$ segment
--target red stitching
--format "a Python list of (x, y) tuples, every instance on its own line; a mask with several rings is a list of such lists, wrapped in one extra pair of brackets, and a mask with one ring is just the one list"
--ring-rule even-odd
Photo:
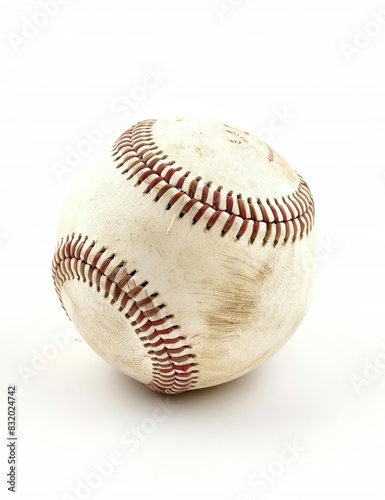
[(96, 247), (96, 242), (87, 243), (88, 238), (80, 235), (76, 238), (74, 234), (61, 239), (56, 248), (52, 265), (52, 276), (61, 305), (65, 311), (62, 295), (62, 287), (65, 282), (72, 279), (82, 280), (85, 284), (87, 280), (91, 287), (95, 285), (98, 292), (103, 291), (105, 298), (110, 298), (111, 305), (117, 304), (118, 310), (124, 314), (134, 328), (136, 333), (151, 357), (153, 369), (152, 380), (149, 387), (158, 392), (171, 394), (185, 391), (192, 388), (198, 381), (198, 364), (192, 361), (195, 355), (191, 353), (191, 347), (183, 335), (176, 335), (175, 332), (180, 333), (180, 327), (172, 322), (173, 316), (165, 312), (165, 305), (159, 302), (157, 293), (148, 296), (147, 290), (148, 282), (137, 283), (135, 270), (128, 274), (124, 268), (125, 262), (115, 265), (116, 255), (106, 254), (107, 250), (104, 246), (100, 248)]
[[(247, 235), (249, 244), (255, 243), (259, 230), (263, 230), (262, 244), (266, 245), (271, 240), (275, 246), (280, 243), (285, 244), (290, 240), (295, 241), (299, 235), (301, 239), (312, 230), (314, 223), (314, 202), (307, 184), (300, 175), (297, 190), (284, 196), (279, 200), (275, 198), (265, 200), (248, 198), (246, 203), (240, 194), (235, 196), (232, 191), (225, 193), (221, 185), (214, 189), (211, 181), (204, 180), (200, 177), (189, 179), (189, 171), (182, 173), (182, 166), (175, 166), (175, 161), (164, 162), (169, 156), (157, 148), (151, 131), (156, 120), (148, 120), (139, 123), (122, 134), (116, 142), (112, 152), (117, 169), (124, 167), (121, 174), (129, 173), (128, 180), (137, 177), (136, 187), (146, 182), (145, 194), (149, 194), (156, 190), (155, 203), (163, 198), (167, 199), (166, 209), (170, 210), (178, 201), (183, 199), (184, 203), (178, 204), (179, 217), (183, 217), (195, 206), (191, 220), (193, 224), (205, 219), (205, 228), (209, 231), (219, 220), (223, 225), (221, 233), (224, 237), (230, 230), (236, 219), (240, 219), (235, 237), (238, 241)], [(274, 152), (269, 148), (269, 162), (274, 161)], [(222, 213), (227, 214), (225, 219), (219, 218)], [(273, 231), (275, 225), (275, 237), (271, 238)], [(279, 226), (285, 223), (285, 231)]]
[[(247, 235), (249, 244), (253, 244), (258, 240), (265, 246), (270, 242), (275, 246), (302, 238), (312, 230), (314, 223), (314, 202), (308, 186), (300, 175), (298, 189), (278, 199), (266, 200), (248, 198), (245, 202), (241, 194), (233, 195), (232, 191), (225, 193), (222, 186), (212, 188), (212, 181), (202, 180), (200, 176), (190, 180), (190, 171), (182, 172), (182, 166), (175, 166), (175, 161), (169, 161), (168, 155), (158, 149), (153, 139), (152, 130), (155, 120), (141, 122), (124, 132), (115, 143), (112, 155), (122, 175), (129, 174), (127, 180), (136, 178), (136, 186), (147, 184), (144, 194), (157, 193), (153, 201), (166, 200), (165, 209), (170, 210), (175, 206), (182, 218), (191, 211), (191, 223), (195, 224), (204, 218), (206, 231), (222, 223), (221, 234), (224, 238), (235, 226), (238, 230), (234, 237), (239, 241)], [(197, 382), (198, 364), (191, 359), (195, 358), (184, 336), (174, 334), (180, 328), (172, 322), (173, 315), (165, 313), (165, 305), (158, 302), (158, 294), (147, 295), (148, 282), (137, 284), (134, 278), (137, 270), (127, 273), (124, 268), (124, 261), (114, 266), (115, 254), (105, 257), (106, 247), (96, 248), (96, 241), (89, 242), (87, 237), (71, 235), (59, 242), (53, 259), (52, 274), (60, 302), (65, 310), (61, 292), (63, 284), (70, 279), (77, 279), (96, 287), (97, 293), (103, 290), (105, 298), (110, 298), (111, 305), (117, 304), (118, 309), (131, 323), (151, 358), (153, 369), (152, 382), (148, 385), (154, 390), (164, 393), (176, 393), (191, 389)], [(274, 161), (274, 152), (269, 148), (269, 162)]]

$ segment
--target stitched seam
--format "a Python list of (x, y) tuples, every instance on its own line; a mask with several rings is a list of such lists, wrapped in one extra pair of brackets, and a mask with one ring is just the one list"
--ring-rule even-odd
[(145, 184), (144, 194), (156, 194), (154, 201), (164, 200), (166, 210), (174, 208), (179, 211), (179, 217), (184, 217), (188, 212), (193, 225), (202, 220), (206, 222), (205, 230), (209, 231), (217, 224), (222, 223), (221, 233), (223, 237), (232, 230), (237, 240), (247, 237), (250, 244), (254, 243), (259, 235), (263, 246), (271, 241), (275, 247), (279, 243), (286, 244), (290, 239), (294, 242), (297, 238), (301, 239), (312, 230), (314, 223), (314, 204), (310, 189), (299, 174), (299, 185), (296, 191), (280, 198), (262, 200), (257, 197), (255, 202), (251, 197), (244, 199), (241, 194), (234, 195), (233, 191), (225, 193), (222, 186), (212, 188), (212, 181), (203, 182), (202, 177), (190, 178), (191, 172), (175, 165), (175, 161), (170, 161), (168, 156), (156, 146), (152, 133), (156, 120), (148, 120), (139, 123), (122, 134), (114, 145), (112, 152), (117, 169), (121, 170), (122, 175), (128, 174), (127, 180), (136, 179), (135, 187)]
[(192, 346), (188, 345), (184, 336), (180, 334), (180, 327), (172, 322), (172, 316), (166, 312), (166, 307), (163, 303), (159, 303), (159, 295), (155, 293), (149, 295), (147, 291), (148, 281), (138, 281), (136, 269), (129, 273), (125, 269), (125, 261), (119, 262), (116, 266), (116, 254), (109, 254), (106, 247), (98, 247), (95, 241), (89, 242), (87, 237), (72, 235), (60, 240), (56, 248), (52, 266), (52, 276), (61, 305), (65, 311), (62, 295), (62, 287), (65, 282), (72, 279), (86, 282), (98, 292), (104, 291), (104, 297), (110, 300), (111, 305), (117, 307), (127, 319), (131, 320), (131, 325), (151, 357), (153, 369), (152, 380), (148, 387), (158, 392), (171, 394), (181, 392), (192, 388), (198, 381), (198, 363), (192, 360), (197, 356), (191, 353)]

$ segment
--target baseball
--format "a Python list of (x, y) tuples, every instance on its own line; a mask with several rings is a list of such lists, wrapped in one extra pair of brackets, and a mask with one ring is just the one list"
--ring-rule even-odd
[(114, 367), (158, 392), (171, 394), (217, 385), (244, 375), (268, 359), (284, 345), (298, 327), (307, 311), (314, 286), (315, 274), (305, 265), (309, 258), (315, 259), (317, 244), (314, 228), (314, 207), (312, 195), (304, 179), (265, 143), (246, 132), (220, 122), (201, 119), (176, 118), (143, 121), (125, 131), (112, 146), (85, 170), (68, 196), (58, 225), (57, 242), (53, 260), (53, 280), (61, 303), (67, 314), (91, 348)]

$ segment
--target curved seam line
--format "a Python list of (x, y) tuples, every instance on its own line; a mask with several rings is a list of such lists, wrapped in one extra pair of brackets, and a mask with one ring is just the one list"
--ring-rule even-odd
[[(145, 314), (149, 310), (142, 310), (134, 297), (130, 297), (138, 309), (146, 318), (144, 324), (140, 327), (134, 328), (148, 353), (153, 356), (152, 361), (160, 364), (160, 368), (167, 370), (172, 366), (173, 375), (174, 379), (172, 383), (171, 387), (162, 387), (162, 381), (165, 378), (158, 366), (153, 365), (153, 379), (149, 386), (153, 389), (157, 390), (161, 392), (172, 393), (179, 392), (178, 389), (185, 390), (189, 388), (197, 383), (197, 375), (196, 377), (198, 363), (189, 363), (186, 365), (180, 365), (183, 374), (188, 373), (191, 377), (185, 377), (187, 380), (176, 371), (175, 362), (177, 362), (167, 345), (166, 339), (161, 336), (162, 330), (158, 330), (155, 326), (152, 326), (159, 338), (155, 343), (145, 344), (137, 331), (146, 336), (146, 332), (141, 329), (149, 322), (153, 322)], [(55, 254), (52, 267), (53, 280), (63, 309), (65, 309), (61, 294), (61, 289), (65, 281), (73, 279), (80, 281), (80, 274), (83, 282), (87, 282), (86, 275), (81, 273), (71, 265), (74, 261), (92, 269), (91, 274), (95, 271), (100, 274), (98, 282), (100, 283), (101, 277), (104, 277), (112, 282), (119, 291), (118, 297), (111, 305), (118, 302), (122, 294), (130, 295), (115, 281), (110, 279), (108, 275), (100, 271), (103, 266), (97, 265), (102, 255), (108, 249), (104, 247), (93, 257), (93, 261), (97, 259), (96, 266), (86, 260), (75, 254), (76, 248), (83, 238), (80, 237), (75, 240), (72, 234), (72, 238), (62, 239), (58, 245)], [(164, 365), (164, 360), (156, 356), (164, 350), (167, 356), (169, 365)], [(191, 349), (190, 345), (185, 345), (176, 349), (180, 350), (177, 357), (187, 349)], [(155, 305), (151, 296), (147, 296), (154, 309), (161, 307)], [(148, 350), (160, 345), (163, 347), (158, 351), (154, 351)], [(87, 248), (86, 252), (96, 246), (94, 241)], [(165, 329), (167, 330), (172, 328), (172, 331), (178, 329), (177, 324)], [(187, 340), (182, 336), (178, 336), (177, 342)], [(193, 359), (195, 355), (184, 354), (189, 359)], [(110, 295), (110, 286), (109, 289), (103, 288), (106, 294)], [(69, 263), (70, 270), (65, 267), (65, 263)], [(107, 269), (112, 259), (105, 259), (109, 261), (106, 267)], [(69, 245), (70, 257), (66, 254)], [(189, 371), (183, 371), (182, 367), (187, 367)], [(63, 259), (60, 254), (63, 249), (64, 255)], [(120, 266), (117, 266), (111, 271), (114, 272)], [(83, 241), (83, 245), (87, 240), (87, 236)], [(89, 283), (95, 284), (90, 278)], [(168, 321), (164, 318), (158, 318), (159, 321), (164, 319)], [(100, 291), (100, 286), (98, 283), (97, 287)], [(125, 317), (130, 318), (126, 312)], [(80, 252), (84, 252), (83, 246)], [(62, 266), (67, 270), (63, 271)], [(125, 277), (131, 274), (126, 273)], [(124, 312), (124, 308), (120, 311)], [(87, 276), (91, 278), (94, 276)], [(121, 282), (123, 278), (118, 281)], [(159, 345), (153, 345), (160, 343)]]
[[(176, 189), (177, 193), (172, 196), (166, 209), (170, 209), (183, 196), (189, 198), (180, 211), (180, 217), (184, 216), (194, 204), (198, 203), (202, 205), (195, 213), (192, 221), (193, 225), (200, 220), (209, 207), (214, 211), (206, 225), (207, 230), (211, 229), (219, 219), (217, 212), (225, 214), (229, 216), (223, 227), (222, 237), (230, 230), (234, 222), (234, 218), (238, 218), (244, 222), (239, 230), (236, 238), (239, 240), (247, 231), (248, 222), (258, 226), (253, 228), (249, 243), (254, 243), (257, 235), (256, 231), (261, 223), (266, 225), (266, 232), (263, 245), (267, 243), (271, 235), (271, 226), (293, 224), (292, 230), (286, 226), (286, 234), (283, 243), (288, 241), (290, 233), (294, 233), (293, 241), (295, 241), (299, 229), (296, 222), (300, 224), (300, 238), (312, 230), (314, 222), (314, 203), (310, 190), (302, 177), (298, 173), (299, 185), (296, 191), (282, 197), (282, 202), (285, 208), (291, 214), (288, 218), (277, 198), (273, 198), (275, 205), (267, 198), (265, 203), (258, 197), (256, 206), (248, 197), (246, 203), (240, 194), (234, 200), (232, 190), (227, 194), (226, 201), (221, 193), (221, 185), (213, 191), (211, 187), (212, 181), (206, 181), (202, 188), (201, 199), (194, 198), (201, 178), (197, 177), (190, 182), (188, 189), (181, 190), (190, 172), (185, 173), (174, 185), (169, 183), (174, 174), (183, 168), (168, 169), (165, 177), (162, 171), (173, 165), (176, 161), (163, 162), (170, 157), (156, 147), (152, 129), (157, 120), (150, 120), (140, 122), (123, 133), (115, 143), (113, 149), (113, 156), (122, 153), (114, 161), (120, 161), (116, 168), (121, 168), (128, 162), (135, 161), (132, 165), (125, 168), (120, 174), (125, 174), (132, 170), (127, 180), (131, 179), (140, 173), (135, 187), (139, 185), (146, 179), (154, 176), (144, 193), (149, 194), (162, 180), (165, 185), (161, 187), (155, 200), (158, 201), (169, 189)], [(276, 231), (280, 233), (274, 240), (274, 247), (278, 244), (283, 231)], [(206, 202), (210, 188), (212, 192), (212, 205)], [(243, 216), (246, 210), (245, 205), (249, 205), (250, 217)], [(256, 212), (257, 208), (262, 213), (262, 221), (257, 217)], [(265, 220), (268, 216), (268, 209), (275, 220)], [(233, 211), (234, 204), (238, 206), (239, 214)], [(276, 220), (278, 212), (282, 214), (282, 220)], [(218, 208), (222, 204), (226, 204), (226, 210)], [(219, 199), (214, 204), (215, 192)], [(144, 158), (149, 154), (151, 158)], [(294, 210), (298, 213), (295, 217)]]

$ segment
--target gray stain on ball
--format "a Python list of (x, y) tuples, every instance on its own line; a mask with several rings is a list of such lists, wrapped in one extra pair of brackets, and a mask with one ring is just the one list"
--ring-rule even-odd
[(267, 262), (256, 262), (247, 257), (242, 261), (237, 260), (229, 253), (223, 261), (223, 269), (222, 280), (218, 282), (217, 288), (205, 288), (203, 285), (202, 296), (210, 297), (210, 307), (205, 313), (205, 322), (212, 335), (228, 336), (234, 334), (234, 330), (244, 327), (249, 328), (256, 324), (258, 316), (261, 312), (259, 306), (261, 293), (266, 279), (268, 282), (273, 272), (273, 267)]

